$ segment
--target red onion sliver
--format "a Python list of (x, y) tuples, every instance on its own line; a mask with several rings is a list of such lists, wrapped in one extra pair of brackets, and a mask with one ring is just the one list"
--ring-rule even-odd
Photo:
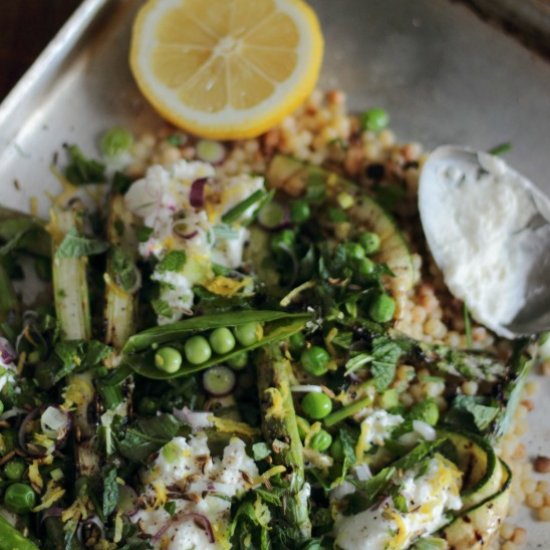
[(10, 364), (14, 362), (16, 358), (16, 354), (15, 350), (11, 344), (6, 338), (0, 337), (0, 360), (6, 365)]
[(191, 186), (189, 198), (190, 204), (195, 208), (202, 208), (204, 205), (204, 190), (205, 186), (208, 182), (208, 178), (201, 178), (194, 181)]
[(193, 520), (198, 525), (203, 528), (207, 535), (209, 543), (214, 543), (215, 539), (210, 521), (207, 517), (201, 514), (192, 512), (183, 511), (179, 513), (162, 527), (152, 538), (153, 543), (160, 540), (167, 530), (177, 524), (187, 520)]

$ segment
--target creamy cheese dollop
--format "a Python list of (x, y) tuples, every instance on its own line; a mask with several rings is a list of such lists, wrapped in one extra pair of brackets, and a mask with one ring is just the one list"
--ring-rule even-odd
[(382, 409), (368, 412), (366, 417), (361, 421), (361, 431), (358, 443), (365, 451), (372, 445), (384, 445), (385, 440), (389, 438), (394, 428), (404, 422), (404, 418), (400, 415), (392, 414)]
[(514, 320), (525, 304), (528, 296), (529, 277), (550, 242), (550, 225), (543, 220), (550, 220), (547, 203), (539, 193), (535, 194), (530, 184), (523, 176), (509, 168), (502, 159), (483, 153), (477, 153), (477, 164), (467, 160), (472, 153), (452, 147), (442, 147), (435, 151), (425, 164), (420, 181), (419, 204), (424, 230), (434, 258), (443, 272), (446, 284), (454, 295), (465, 302), (474, 318), (502, 336), (509, 337), (514, 336), (506, 326)]
[[(147, 504), (131, 517), (144, 533), (151, 536), (154, 547), (166, 550), (178, 550), (192, 548), (215, 550), (227, 547), (226, 532), (230, 517), (231, 499), (247, 491), (258, 476), (258, 469), (253, 459), (247, 455), (244, 442), (235, 436), (225, 448), (221, 459), (211, 457), (206, 435), (201, 432), (189, 437), (176, 437), (161, 449), (154, 463), (144, 477), (147, 484), (144, 497)], [(200, 516), (207, 519), (214, 538), (212, 542), (208, 530), (196, 519)], [(168, 499), (174, 505), (172, 516), (163, 508)], [(178, 496), (168, 497), (169, 490)]]
[(335, 523), (336, 545), (344, 550), (382, 550), (407, 548), (418, 538), (435, 532), (447, 522), (445, 512), (461, 509), (462, 504), (460, 496), (461, 480), (461, 473), (454, 464), (439, 455), (435, 455), (428, 463), (424, 473), (415, 468), (406, 472), (399, 483), (399, 494), (402, 498), (407, 510), (397, 509), (391, 497), (386, 498), (378, 505), (351, 516), (337, 516)]
[[(239, 219), (229, 224), (223, 222), (222, 216), (264, 186), (264, 179), (244, 174), (223, 180), (217, 179), (214, 167), (209, 163), (180, 160), (168, 167), (155, 165), (148, 169), (145, 177), (133, 183), (125, 196), (125, 202), (128, 209), (143, 220), (144, 225), (150, 233), (139, 245), (140, 255), (144, 258), (155, 258), (160, 261), (173, 251), (185, 251), (185, 264), (178, 270), (155, 269), (151, 278), (160, 284), (160, 300), (165, 307), (158, 309), (158, 323), (164, 324), (176, 321), (186, 314), (191, 314), (194, 299), (193, 286), (213, 279), (213, 263), (233, 270), (242, 266), (244, 247), (249, 237), (249, 232), (244, 223), (249, 220), (258, 204), (253, 204), (240, 215)], [(206, 180), (201, 206), (192, 206), (191, 192), (193, 184), (198, 180)]]

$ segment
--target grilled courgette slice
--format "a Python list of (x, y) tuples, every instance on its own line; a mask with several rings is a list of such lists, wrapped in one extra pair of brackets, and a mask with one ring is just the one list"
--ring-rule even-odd
[(396, 292), (405, 292), (414, 286), (417, 278), (410, 250), (404, 235), (398, 228), (391, 215), (371, 197), (355, 183), (335, 173), (323, 169), (318, 166), (306, 163), (291, 157), (280, 155), (276, 155), (271, 162), (267, 172), (267, 178), (270, 185), (275, 188), (301, 188), (306, 189), (313, 185), (320, 185), (325, 188), (326, 198), (333, 203), (341, 193), (346, 193), (354, 197), (354, 204), (346, 211), (355, 230), (359, 232), (367, 230), (377, 233), (381, 240), (380, 251), (375, 258), (378, 262), (386, 264), (396, 276), (390, 281), (390, 285)]

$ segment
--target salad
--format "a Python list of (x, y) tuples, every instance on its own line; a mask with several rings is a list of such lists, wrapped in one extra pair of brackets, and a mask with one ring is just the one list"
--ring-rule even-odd
[[(2, 240), (1, 295), (0, 459), (2, 463), (0, 549), (167, 549), (270, 548), (405, 549), (488, 548), (498, 540), (511, 495), (512, 473), (499, 447), (511, 426), (536, 349), (530, 338), (513, 342), (495, 338), (471, 320), (444, 288), (425, 249), (415, 208), (415, 184), (422, 159), (419, 147), (394, 145), (384, 112), (376, 108), (359, 117), (348, 117), (347, 135), (292, 154), (277, 128), (259, 139), (234, 144), (197, 139), (172, 129), (136, 141), (127, 129), (115, 128), (102, 137), (103, 160), (88, 160), (75, 145), (67, 149), (68, 161), (58, 173), (65, 191), (53, 201), (49, 223), (4, 210), (0, 228)], [(32, 305), (21, 303), (17, 290), (22, 272), (45, 283)], [(323, 111), (317, 94), (288, 125)], [(99, 208), (90, 199), (90, 185), (100, 183), (105, 193)], [(258, 169), (241, 169), (235, 159), (255, 158)], [(449, 306), (444, 316), (433, 288)], [(341, 94), (327, 100), (341, 102)]]

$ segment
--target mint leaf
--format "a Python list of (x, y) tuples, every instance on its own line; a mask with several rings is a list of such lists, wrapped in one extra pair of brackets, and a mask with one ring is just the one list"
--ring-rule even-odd
[(111, 262), (110, 265), (115, 281), (123, 290), (130, 291), (136, 286), (138, 274), (135, 264), (131, 256), (126, 252), (120, 248), (117, 247), (112, 250), (110, 257)]
[(173, 313), (171, 308), (169, 304), (165, 301), (160, 299), (151, 300), (151, 304), (155, 312), (158, 316), (165, 317), (171, 317)]
[(487, 429), (499, 413), (499, 407), (493, 405), (488, 402), (481, 396), (475, 396), (459, 395), (455, 397), (452, 405), (451, 412), (460, 413), (466, 413), (478, 430), (483, 431)]
[(181, 250), (175, 250), (170, 252), (161, 260), (157, 266), (157, 271), (162, 272), (171, 271), (178, 272), (182, 270), (185, 264), (186, 260), (186, 253)]
[(76, 185), (80, 185), (92, 183), (102, 183), (106, 181), (105, 172), (105, 165), (96, 160), (86, 158), (78, 146), (74, 145), (68, 145), (67, 150), (71, 161), (65, 170), (65, 175), (70, 182)]
[(76, 258), (100, 254), (105, 252), (109, 248), (109, 244), (103, 241), (88, 238), (81, 235), (78, 232), (75, 228), (71, 228), (67, 233), (56, 251), (56, 257), (61, 258)]
[(400, 346), (385, 336), (378, 336), (373, 341), (371, 372), (374, 380), (374, 384), (378, 392), (384, 391), (391, 383), (395, 376), (397, 364), (403, 352)]

